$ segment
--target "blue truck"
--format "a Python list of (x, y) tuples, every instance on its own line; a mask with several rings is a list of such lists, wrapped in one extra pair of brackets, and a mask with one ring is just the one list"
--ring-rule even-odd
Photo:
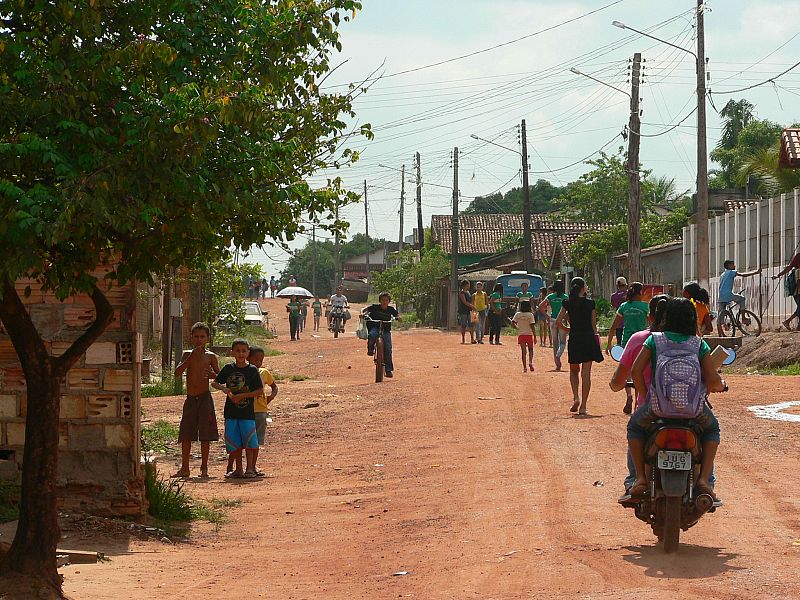
[(528, 291), (533, 294), (534, 299), (538, 296), (541, 288), (545, 286), (543, 278), (537, 274), (530, 274), (524, 271), (513, 271), (509, 274), (504, 274), (497, 277), (496, 282), (503, 285), (503, 300), (504, 304), (509, 311), (516, 310), (517, 293), (522, 291), (522, 283), (528, 283), (529, 287)]

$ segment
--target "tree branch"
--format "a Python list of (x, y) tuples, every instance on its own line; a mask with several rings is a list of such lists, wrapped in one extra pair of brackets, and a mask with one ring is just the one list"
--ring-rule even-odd
[(76, 363), (94, 341), (100, 336), (110, 323), (113, 317), (113, 308), (106, 297), (96, 284), (93, 284), (90, 296), (95, 306), (96, 318), (86, 331), (59, 357), (53, 357), (54, 373), (61, 377)]
[[(14, 283), (4, 279), (3, 284), (2, 299), (0, 299), (0, 315), (14, 347), (18, 357), (29, 356), (37, 356), (41, 363), (42, 359), (47, 360), (48, 354), (45, 344), (33, 322), (28, 311), (16, 291)], [(33, 367), (25, 361), (20, 360), (26, 377), (41, 375), (27, 372)]]

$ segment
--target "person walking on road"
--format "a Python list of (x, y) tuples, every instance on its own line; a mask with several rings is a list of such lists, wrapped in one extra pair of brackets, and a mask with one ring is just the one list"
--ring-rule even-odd
[(494, 287), (491, 295), (489, 299), (489, 332), (490, 344), (498, 345), (502, 345), (500, 341), (500, 335), (503, 324), (504, 316), (502, 298), (503, 300), (503, 287), (501, 283), (497, 283)]
[(290, 331), (290, 338), (292, 341), (299, 340), (299, 325), (301, 310), (301, 304), (295, 295), (291, 295), (289, 303), (285, 306), (289, 317)]
[(569, 330), (558, 326), (557, 319), (562, 310), (563, 304), (568, 298), (564, 291), (564, 281), (558, 280), (553, 283), (553, 293), (549, 294), (545, 299), (545, 310), (549, 310), (551, 319), (550, 328), (555, 368), (556, 371), (560, 371), (562, 367), (561, 357), (565, 349), (567, 342), (567, 333)]
[[(591, 370), (593, 362), (602, 362), (604, 358), (600, 345), (597, 328), (595, 304), (594, 300), (586, 298), (587, 286), (584, 278), (574, 277), (571, 282), (569, 297), (563, 304), (556, 319), (556, 326), (569, 333), (569, 338), (567, 351), (570, 368), (570, 382), (573, 394), (573, 403), (570, 412), (586, 415), (588, 398), (591, 388)], [(568, 317), (570, 325), (565, 324)]]
[(471, 314), (475, 307), (472, 300), (472, 295), (470, 292), (470, 282), (464, 279), (460, 284), (458, 311), (458, 318), (461, 331), (462, 344), (465, 344), (465, 336), (467, 329), (470, 332), (471, 344), (476, 344), (474, 332), (474, 326), (471, 318)]
[(796, 253), (787, 266), (780, 272), (773, 277), (773, 280), (777, 279), (782, 276), (787, 275), (784, 285), (784, 291), (787, 296), (792, 296), (796, 305), (796, 310), (791, 316), (782, 323), (785, 328), (791, 331), (791, 322), (796, 316), (798, 319), (798, 325), (797, 329), (800, 330), (800, 253)]
[(548, 294), (548, 290), (552, 291), (552, 287), (548, 288), (541, 286), (535, 313), (535, 319), (538, 331), (539, 340), (542, 347), (544, 347), (548, 338), (550, 338), (551, 345), (552, 347), (552, 339), (550, 335), (550, 316), (547, 310), (547, 305), (545, 302), (546, 297)]
[[(617, 278), (616, 283), (617, 291), (613, 293), (610, 299), (611, 305), (615, 312), (616, 313), (621, 305), (626, 301), (627, 297), (628, 284), (626, 278), (621, 276)], [(615, 330), (617, 345), (623, 345), (622, 341), (624, 329), (624, 319)]]
[(270, 288), (271, 298), (275, 298), (276, 293), (278, 285), (274, 275), (272, 275), (270, 279), (269, 288)]
[(483, 339), (485, 331), (485, 323), (487, 312), (487, 295), (483, 288), (484, 288), (483, 282), (478, 282), (476, 285), (476, 291), (473, 296), (473, 302), (478, 317), (475, 323), (475, 333), (477, 344), (483, 344)]

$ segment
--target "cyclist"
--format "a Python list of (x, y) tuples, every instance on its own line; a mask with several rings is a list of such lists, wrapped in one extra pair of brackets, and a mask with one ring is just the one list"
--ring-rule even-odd
[(381, 292), (378, 298), (380, 303), (367, 306), (362, 310), (362, 314), (367, 316), (371, 320), (367, 320), (368, 332), (368, 356), (374, 356), (375, 342), (380, 332), (380, 324), (374, 321), (385, 321), (383, 328), (383, 343), (384, 341), (383, 359), (385, 370), (385, 375), (389, 378), (393, 377), (393, 372), (394, 368), (392, 354), (391, 320), (393, 318), (399, 321), (401, 320), (400, 316), (396, 308), (389, 306), (391, 299), (389, 292)]
[[(760, 267), (754, 271), (744, 272), (738, 272), (736, 269), (735, 261), (729, 259), (724, 261), (723, 266), (724, 270), (719, 280), (718, 310), (720, 315), (731, 302), (735, 302), (740, 306), (740, 310), (746, 309), (746, 299), (744, 295), (733, 292), (735, 276), (748, 277), (760, 274), (762, 270)], [(723, 336), (722, 326), (724, 319), (718, 318), (717, 328), (719, 337)], [(750, 325), (750, 319), (742, 315), (742, 323), (746, 325)]]

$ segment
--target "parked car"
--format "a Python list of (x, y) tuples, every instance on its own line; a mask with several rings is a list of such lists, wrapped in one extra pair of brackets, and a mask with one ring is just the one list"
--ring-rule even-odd
[[(262, 309), (258, 302), (247, 301), (243, 302), (244, 318), (245, 324), (266, 328), (268, 321), (267, 317), (268, 313)], [(233, 329), (235, 325), (235, 320), (231, 314), (224, 314), (219, 317), (216, 323), (217, 327), (224, 329)]]

